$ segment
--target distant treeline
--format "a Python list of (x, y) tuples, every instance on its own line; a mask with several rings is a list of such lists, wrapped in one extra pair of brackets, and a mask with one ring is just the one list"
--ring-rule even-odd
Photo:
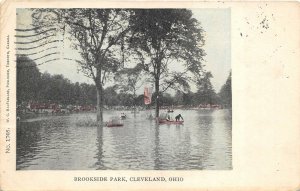
[[(97, 100), (96, 95), (96, 88), (94, 84), (80, 83), (73, 83), (69, 80), (63, 77), (63, 75), (51, 75), (47, 72), (41, 73), (34, 62), (27, 57), (17, 58), (17, 104), (27, 103), (31, 101), (43, 103), (56, 103), (66, 105), (96, 105)], [(210, 79), (213, 76), (208, 72), (205, 78), (197, 85), (199, 91), (195, 92), (181, 92), (177, 91), (174, 96), (166, 92), (159, 96), (161, 106), (181, 105), (190, 106), (194, 106), (210, 104), (213, 105), (218, 104), (230, 109), (231, 105), (231, 73), (218, 94), (216, 93), (211, 84)], [(104, 89), (104, 101), (106, 106), (144, 106), (144, 96), (143, 94), (135, 96), (131, 92), (119, 91), (117, 83), (116, 85)], [(156, 96), (154, 93), (152, 96), (154, 101)]]

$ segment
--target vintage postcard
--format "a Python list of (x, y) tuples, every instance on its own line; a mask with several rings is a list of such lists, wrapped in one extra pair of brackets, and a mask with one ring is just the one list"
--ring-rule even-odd
[(244, 2), (214, 1), (209, 2), (145, 1), (38, 1), (8, 0), (1, 3), (1, 138), (0, 156), (1, 163), (0, 190), (295, 190), (300, 189), (300, 85), (300, 4), (296, 2)]

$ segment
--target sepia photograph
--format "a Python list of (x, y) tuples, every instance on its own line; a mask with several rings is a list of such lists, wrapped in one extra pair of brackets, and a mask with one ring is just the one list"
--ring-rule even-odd
[(16, 53), (16, 171), (29, 170), (232, 170), (232, 107), (231, 78), (232, 74), (231, 65), (231, 8), (168, 8), (163, 9), (87, 8), (17, 8), (14, 44)]

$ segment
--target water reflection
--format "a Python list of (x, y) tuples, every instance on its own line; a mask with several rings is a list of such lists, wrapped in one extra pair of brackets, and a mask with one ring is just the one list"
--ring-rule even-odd
[(154, 144), (155, 142), (154, 151), (154, 169), (157, 170), (161, 169), (161, 167), (162, 161), (160, 160), (161, 156), (160, 157), (160, 153), (159, 149), (160, 151), (159, 145), (160, 147), (159, 141), (160, 143), (159, 136), (159, 126), (156, 122), (155, 127), (155, 134), (154, 138), (155, 136)]
[[(39, 150), (38, 143), (40, 142), (41, 138), (40, 131), (39, 127), (41, 122), (34, 122), (30, 125), (24, 123), (22, 128), (17, 128), (17, 146), (18, 144), (17, 151), (17, 159), (22, 158), (26, 159), (21, 161), (17, 160), (17, 170), (23, 168), (21, 167), (26, 167), (25, 163), (29, 162), (29, 159), (34, 157), (37, 153)], [(31, 133), (26, 133), (26, 131), (30, 132)]]
[[(139, 170), (156, 169), (154, 170), (211, 169), (232, 169), (232, 164), (231, 111), (227, 110), (204, 111), (186, 110), (176, 111), (184, 115), (185, 122), (184, 125), (157, 125), (154, 120), (144, 119), (148, 112), (132, 113), (127, 113), (128, 118), (124, 122), (124, 127), (112, 128), (97, 126), (78, 126), (76, 121), (83, 119), (95, 120), (95, 114), (76, 114), (68, 116), (63, 116), (38, 118), (19, 123), (17, 127), (17, 169), (45, 169), (49, 170), (64, 169), (93, 169), (102, 170), (106, 169), (121, 170), (125, 169)], [(110, 111), (105, 113), (104, 118), (107, 121), (112, 115), (119, 115), (116, 112)]]
[(104, 165), (103, 156), (104, 152), (103, 154), (103, 128), (105, 128), (101, 125), (97, 126), (97, 140), (96, 149), (97, 147), (96, 155), (97, 161), (94, 166), (97, 170), (102, 169), (106, 169)]
[(198, 111), (198, 115), (197, 120), (199, 126), (198, 126), (195, 133), (198, 134), (203, 135), (197, 137), (198, 141), (198, 148), (200, 148), (198, 151), (201, 158), (201, 161), (202, 165), (198, 167), (203, 170), (203, 166), (210, 168), (211, 166), (209, 162), (209, 157), (211, 154), (211, 150), (212, 142), (211, 144), (212, 138), (212, 130), (213, 126), (212, 124), (213, 120), (213, 116), (211, 111), (207, 111), (206, 110), (202, 111)]

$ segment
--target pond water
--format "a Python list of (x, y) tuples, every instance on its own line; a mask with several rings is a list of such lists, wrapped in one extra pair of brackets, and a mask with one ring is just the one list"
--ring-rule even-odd
[(19, 122), (17, 126), (17, 170), (103, 170), (107, 169), (116, 170), (205, 170), (207, 169), (228, 170), (232, 169), (232, 139), (231, 110), (222, 109), (224, 110), (175, 110), (173, 115), (181, 113), (184, 119), (184, 125), (159, 125), (153, 120), (145, 119), (152, 111), (144, 111), (134, 114), (129, 111), (105, 111), (104, 118), (107, 121), (110, 117), (119, 115), (123, 112), (127, 114), (127, 118), (123, 121), (125, 126), (112, 128), (106, 127), (100, 128), (93, 125), (84, 125), (86, 121), (96, 121), (96, 113), (83, 113), (60, 116), (46, 116), (29, 119)]

